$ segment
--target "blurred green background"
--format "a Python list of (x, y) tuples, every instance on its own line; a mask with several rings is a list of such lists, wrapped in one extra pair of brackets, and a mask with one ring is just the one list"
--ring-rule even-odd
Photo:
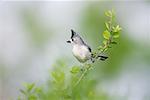
[(94, 87), (97, 93), (105, 93), (105, 97), (103, 94), (102, 100), (149, 100), (150, 98), (150, 52), (150, 3), (147, 1), (115, 1), (117, 2), (105, 1), (107, 2), (101, 1), (86, 2), (81, 1), (75, 2), (76, 1), (68, 2), (63, 1), (61, 2), (0, 2), (0, 100), (15, 100), (19, 94), (19, 89), (22, 88), (22, 83), (27, 82), (35, 82), (39, 84), (42, 84), (49, 80), (49, 72), (52, 68), (52, 64), (58, 59), (65, 59), (66, 63), (70, 66), (77, 65), (81, 65), (72, 55), (71, 50), (71, 46), (65, 42), (70, 38), (70, 29), (73, 29), (77, 32), (79, 32), (86, 42), (94, 49), (102, 43), (102, 33), (105, 29), (104, 23), (106, 19), (104, 15), (104, 12), (113, 8), (115, 11), (117, 16), (116, 17), (118, 22), (121, 26), (123, 30), (120, 38), (118, 44), (108, 51), (109, 59), (105, 62), (98, 62), (95, 64), (96, 68), (90, 73), (89, 78), (93, 80), (93, 82), (91, 86), (88, 87)]

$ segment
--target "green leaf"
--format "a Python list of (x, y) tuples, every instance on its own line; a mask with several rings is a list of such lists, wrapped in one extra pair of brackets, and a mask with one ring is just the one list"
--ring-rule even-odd
[(28, 99), (29, 100), (38, 100), (36, 95), (33, 95), (33, 94), (29, 96)]
[(57, 84), (63, 84), (65, 79), (65, 73), (59, 70), (55, 70), (57, 71), (54, 71), (51, 73), (54, 80), (53, 82)]
[(117, 25), (116, 28), (117, 30), (119, 27), (119, 25)]
[(107, 17), (112, 17), (113, 14), (112, 11), (108, 10), (110, 11), (106, 11), (105, 14)]
[(108, 50), (108, 47), (104, 49), (104, 52)]
[(28, 84), (27, 87), (27, 91), (29, 92), (34, 88), (35, 84), (33, 82), (32, 84)]
[(109, 10), (108, 12), (110, 16), (111, 18), (112, 16), (112, 11)]
[(120, 34), (119, 32), (114, 32), (113, 34), (113, 38), (119, 38)]
[(105, 14), (108, 18), (110, 16), (108, 12), (105, 12)]
[(100, 50), (104, 47), (100, 46), (96, 49)]
[(75, 74), (79, 72), (80, 70), (81, 69), (77, 66), (76, 66), (72, 67), (72, 68), (70, 72), (73, 74)]
[(43, 90), (39, 87), (36, 87), (35, 90), (36, 93), (39, 93)]
[(110, 25), (106, 22), (105, 21), (105, 25), (108, 30), (110, 29), (109, 26)]
[(122, 29), (118, 24), (117, 31), (121, 31)]
[(108, 46), (108, 48), (113, 48), (110, 46)]
[(115, 27), (113, 25), (112, 29), (115, 30)]
[(118, 25), (116, 27), (112, 27), (113, 31), (113, 32), (117, 32), (121, 31), (122, 28)]
[(108, 40), (111, 36), (110, 32), (107, 30), (103, 32), (103, 37)]
[(113, 41), (112, 40), (111, 44), (117, 44), (117, 42)]
[(103, 40), (103, 44), (106, 45), (107, 44), (107, 40)]
[(23, 83), (23, 85), (26, 89), (28, 93), (29, 92), (34, 88), (35, 84), (36, 83)]
[(21, 88), (20, 91), (20, 92), (25, 95), (26, 95), (26, 91), (22, 90)]

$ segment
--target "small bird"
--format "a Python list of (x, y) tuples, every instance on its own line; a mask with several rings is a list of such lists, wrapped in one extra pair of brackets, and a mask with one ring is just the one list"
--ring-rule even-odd
[[(71, 28), (71, 39), (67, 41), (67, 43), (71, 43), (73, 47), (72, 52), (73, 54), (79, 62), (83, 63), (87, 61), (88, 60), (92, 60), (90, 61), (95, 62), (91, 59), (94, 58), (92, 56), (92, 52), (91, 48), (87, 45), (79, 35), (80, 34), (78, 34), (73, 30)], [(100, 60), (104, 60), (108, 58), (108, 57), (103, 56), (99, 56), (100, 58)]]

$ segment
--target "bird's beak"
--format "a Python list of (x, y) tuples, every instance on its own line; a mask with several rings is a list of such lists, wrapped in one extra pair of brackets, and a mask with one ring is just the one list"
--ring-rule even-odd
[(65, 42), (70, 43), (72, 42), (69, 40)]

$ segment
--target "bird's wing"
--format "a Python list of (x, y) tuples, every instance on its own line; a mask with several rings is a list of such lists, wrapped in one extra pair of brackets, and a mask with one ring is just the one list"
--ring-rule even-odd
[(85, 44), (90, 52), (92, 52), (92, 49), (89, 47), (91, 46), (89, 46), (86, 44)]

